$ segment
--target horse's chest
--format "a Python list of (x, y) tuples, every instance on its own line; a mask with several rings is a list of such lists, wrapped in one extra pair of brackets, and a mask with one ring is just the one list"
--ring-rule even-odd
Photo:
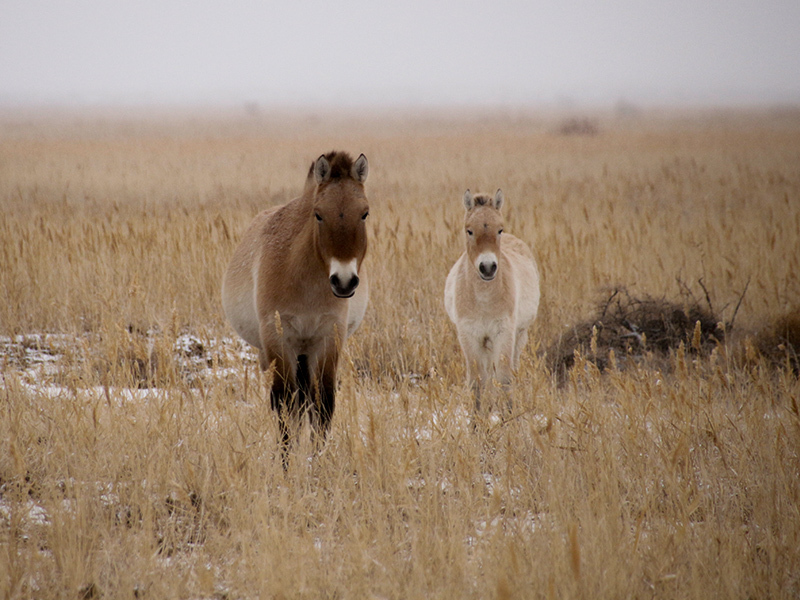
[(472, 319), (464, 319), (458, 327), (482, 349), (491, 351), (495, 341), (500, 338), (513, 332), (509, 319), (501, 318), (476, 318)]
[(296, 349), (298, 353), (308, 352), (316, 346), (335, 335), (337, 330), (342, 330), (344, 326), (338, 315), (330, 313), (317, 313), (313, 314), (281, 314), (281, 324), (283, 331), (283, 341), (289, 346)]
[[(502, 281), (493, 281), (489, 282), (479, 281), (475, 276), (461, 281), (456, 291), (457, 314), (463, 319), (488, 323), (487, 327), (494, 327), (488, 324), (495, 320), (513, 318), (515, 310), (514, 291), (506, 278)], [(469, 273), (470, 277), (475, 274)]]

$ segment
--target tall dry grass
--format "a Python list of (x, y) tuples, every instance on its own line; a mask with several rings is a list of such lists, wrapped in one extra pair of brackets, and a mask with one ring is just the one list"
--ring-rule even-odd
[[(252, 597), (499, 598), (566, 597), (796, 597), (800, 592), (800, 385), (789, 369), (774, 369), (747, 338), (797, 309), (800, 290), (800, 112), (648, 115), (628, 120), (599, 115), (597, 136), (560, 136), (557, 118), (536, 115), (240, 117), (5, 116), (0, 125), (0, 334), (5, 340), (0, 397), (0, 589), (5, 597), (247, 598)], [(284, 474), (263, 380), (252, 359), (238, 354), (219, 306), (219, 281), (238, 237), (257, 211), (298, 194), (310, 160), (333, 147), (369, 156), (371, 303), (363, 327), (348, 343), (331, 435), (323, 452), (314, 458), (304, 436)], [(513, 390), (515, 413), (472, 430), (460, 349), (442, 306), (443, 279), (462, 249), (461, 196), (466, 189), (506, 192), (507, 229), (531, 244), (543, 271), (543, 303)], [(601, 373), (581, 356), (563, 387), (547, 374), (540, 350), (590, 311), (606, 289), (620, 284), (632, 292), (679, 299), (688, 290), (705, 302), (704, 285), (719, 319), (728, 322), (747, 285), (732, 335), (710, 354), (691, 354), (692, 340), (659, 361), (649, 358)], [(53, 358), (47, 369), (31, 369), (27, 349)], [(193, 334), (197, 349), (175, 350), (184, 334)]]

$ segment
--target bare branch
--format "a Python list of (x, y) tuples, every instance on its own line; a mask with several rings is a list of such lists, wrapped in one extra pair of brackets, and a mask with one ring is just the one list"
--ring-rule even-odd
[(729, 330), (733, 330), (735, 318), (736, 318), (737, 314), (750, 283), (751, 278), (749, 278), (740, 297), (737, 304), (731, 319), (727, 327)]
[(702, 277), (698, 279), (698, 283), (704, 292), (707, 303), (711, 314), (714, 315), (715, 313), (710, 297), (709, 293), (705, 285)]

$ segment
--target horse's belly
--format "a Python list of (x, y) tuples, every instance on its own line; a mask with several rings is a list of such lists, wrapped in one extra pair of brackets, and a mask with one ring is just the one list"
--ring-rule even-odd
[(347, 337), (353, 334), (360, 325), (365, 315), (369, 297), (369, 282), (366, 269), (362, 268), (359, 274), (361, 282), (357, 288), (353, 297), (347, 301), (348, 306), (347, 327)]
[(256, 313), (248, 311), (240, 316), (235, 313), (227, 314), (229, 320), (238, 334), (248, 343), (258, 349), (261, 349), (261, 344), (258, 320), (250, 317)]
[(222, 298), (224, 311), (229, 321), (237, 333), (247, 342), (257, 348), (261, 348), (259, 328), (259, 322), (255, 307), (255, 300), (253, 296), (253, 287), (251, 282), (243, 278), (236, 279), (226, 277), (223, 286)]
[(527, 328), (535, 319), (537, 315), (540, 301), (540, 289), (538, 268), (534, 261), (527, 261), (518, 267), (517, 288), (517, 326), (521, 328)]

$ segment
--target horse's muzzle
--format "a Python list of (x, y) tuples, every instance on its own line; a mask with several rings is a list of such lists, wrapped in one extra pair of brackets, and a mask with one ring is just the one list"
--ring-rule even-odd
[(479, 266), (479, 273), (482, 279), (486, 281), (493, 280), (497, 272), (497, 262), (481, 262)]
[(332, 274), (329, 279), (332, 291), (333, 291), (334, 295), (340, 298), (349, 298), (353, 296), (360, 280), (356, 274), (352, 275), (347, 282), (343, 282), (341, 278), (336, 274)]

